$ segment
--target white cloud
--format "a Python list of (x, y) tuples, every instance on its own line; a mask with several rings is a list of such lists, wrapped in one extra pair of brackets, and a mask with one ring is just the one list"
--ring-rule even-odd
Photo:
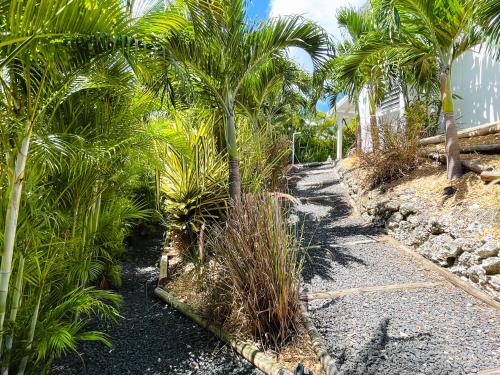
[[(269, 16), (272, 17), (295, 14), (299, 14), (319, 24), (324, 28), (338, 40), (342, 37), (336, 21), (336, 15), (339, 8), (346, 6), (352, 6), (359, 7), (364, 4), (367, 0), (271, 0), (269, 12)], [(290, 56), (306, 69), (312, 70), (312, 64), (310, 58), (304, 51), (297, 49), (290, 49)]]

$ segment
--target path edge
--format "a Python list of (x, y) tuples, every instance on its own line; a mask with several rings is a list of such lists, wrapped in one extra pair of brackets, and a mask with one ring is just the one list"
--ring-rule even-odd
[(300, 311), (302, 320), (311, 340), (314, 350), (317, 356), (321, 363), (326, 375), (338, 375), (339, 373), (336, 362), (327, 351), (326, 343), (322, 335), (318, 331), (315, 326), (310, 316), (305, 303), (300, 301)]
[(172, 307), (186, 316), (202, 327), (209, 331), (222, 341), (230, 346), (237, 353), (267, 375), (292, 375), (287, 369), (280, 365), (273, 359), (249, 343), (235, 337), (223, 329), (210, 323), (199, 315), (191, 306), (179, 300), (162, 288), (158, 287), (154, 290), (155, 295)]

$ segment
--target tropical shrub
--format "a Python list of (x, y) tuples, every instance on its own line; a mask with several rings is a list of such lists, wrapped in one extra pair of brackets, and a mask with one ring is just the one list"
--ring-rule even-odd
[(232, 303), (233, 311), (256, 338), (267, 344), (278, 346), (282, 344), (296, 332), (299, 322), (299, 282), (302, 265), (297, 242), (293, 232), (289, 227), (280, 202), (265, 193), (243, 196), (240, 204), (234, 206), (228, 213), (227, 222), (223, 225), (219, 225), (209, 242), (221, 266), (228, 288), (232, 291), (233, 300), (226, 303)]
[(241, 156), (240, 166), (243, 191), (249, 193), (256, 193), (264, 190), (271, 191), (278, 191), (283, 189), (283, 176), (291, 152), (290, 148), (290, 144), (286, 136), (279, 134), (269, 126), (264, 126), (254, 131), (248, 124), (241, 123), (238, 142)]
[(208, 122), (201, 123), (194, 112), (187, 112), (178, 115), (169, 121), (164, 122), (164, 126), (174, 130), (179, 141), (177, 146), (170, 144), (157, 144), (158, 154), (161, 161), (159, 172), (159, 189), (163, 202), (161, 208), (167, 215), (168, 223), (172, 230), (172, 236), (180, 235), (186, 245), (184, 249), (180, 246), (178, 250), (189, 250), (194, 248), (197, 239), (196, 235), (203, 224), (208, 223), (218, 218), (223, 214), (228, 202), (227, 175), (227, 162), (225, 157), (218, 153), (215, 139), (212, 133), (212, 124)]

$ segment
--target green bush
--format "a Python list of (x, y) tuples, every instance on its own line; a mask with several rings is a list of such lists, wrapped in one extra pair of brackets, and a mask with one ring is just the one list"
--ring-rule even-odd
[(179, 250), (192, 250), (197, 240), (196, 235), (204, 223), (208, 223), (220, 217), (224, 212), (228, 203), (227, 176), (228, 172), (226, 158), (217, 152), (215, 139), (212, 135), (210, 123), (196, 124), (193, 117), (187, 113), (171, 121), (165, 122), (164, 126), (174, 129), (184, 145), (183, 147), (176, 147), (170, 144), (162, 145), (162, 150), (158, 153), (162, 163), (159, 172), (159, 189), (163, 202), (161, 208), (167, 215), (168, 223), (173, 230), (171, 236), (180, 235), (183, 242), (188, 246), (184, 249), (180, 246)]

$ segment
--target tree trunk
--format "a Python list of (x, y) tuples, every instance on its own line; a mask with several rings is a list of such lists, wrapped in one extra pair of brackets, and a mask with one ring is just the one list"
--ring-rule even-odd
[[(13, 327), (16, 322), (17, 317), (17, 313), (20, 305), (23, 285), (23, 280), (24, 268), (25, 260), (22, 254), (20, 256), (16, 280), (15, 287), (12, 298), (9, 320), (9, 324)], [(4, 356), (2, 367), (2, 375), (8, 375), (13, 344), (14, 335), (13, 331), (7, 335)]]
[(4, 246), (0, 268), (0, 355), (1, 355), (3, 344), (3, 334), (7, 303), (7, 298), (9, 290), (9, 283), (12, 270), (12, 261), (14, 250), (21, 196), (24, 180), (26, 161), (28, 153), (32, 128), (32, 125), (29, 121), (26, 126), (24, 137), (22, 141), (21, 148), (17, 156), (13, 173), (11, 177), (9, 198), (5, 222), (4, 242)]
[(369, 99), (370, 121), (370, 132), (372, 141), (372, 145), (373, 151), (379, 150), (380, 148), (380, 140), (378, 127), (376, 113), (376, 104), (374, 96), (374, 94), (369, 91)]
[(239, 162), (236, 135), (235, 123), (234, 104), (234, 100), (230, 95), (226, 100), (226, 138), (229, 163), (229, 189), (230, 197), (233, 202), (239, 201), (241, 194), (241, 185), (239, 167)]
[(452, 96), (450, 73), (450, 67), (440, 74), (440, 85), (442, 105), (442, 110), (444, 118), (445, 134), (445, 144), (447, 160), (447, 173), (448, 179), (456, 179), (461, 177), (463, 173), (462, 166), (460, 160), (460, 151), (458, 134), (454, 111), (454, 106)]

